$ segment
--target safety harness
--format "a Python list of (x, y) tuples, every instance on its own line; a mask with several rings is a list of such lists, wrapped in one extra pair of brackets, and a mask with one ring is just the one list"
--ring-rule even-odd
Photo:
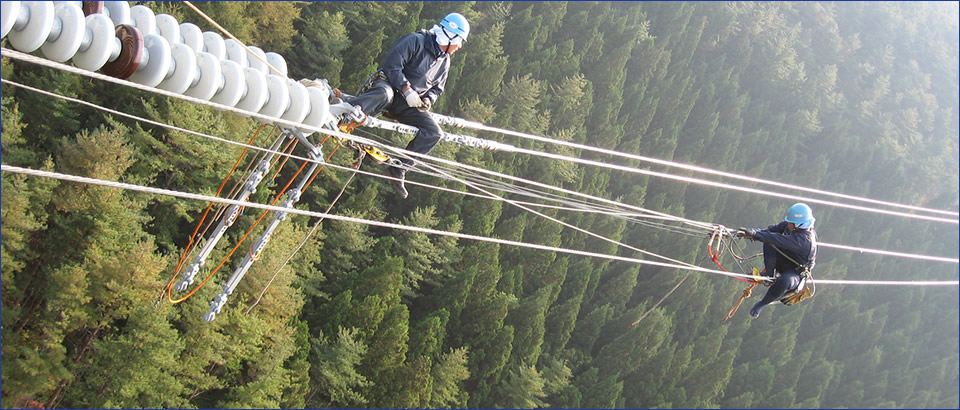
[[(774, 249), (788, 260), (797, 266), (797, 271), (801, 278), (800, 282), (796, 288), (792, 289), (779, 299), (780, 303), (786, 306), (791, 306), (815, 295), (815, 287), (812, 281), (812, 274), (808, 266), (799, 263), (775, 246), (771, 245)], [(756, 281), (751, 282), (750, 286), (743, 290), (742, 294), (736, 304), (728, 313), (722, 322), (726, 322), (733, 317), (741, 305), (743, 301), (751, 296), (753, 287), (762, 282), (766, 286), (770, 286), (769, 282), (763, 281), (764, 277), (760, 271), (754, 267), (752, 271), (753, 276), (757, 277)], [(711, 250), (711, 258), (720, 266)], [(774, 278), (780, 276), (776, 272)], [(711, 243), (713, 242), (713, 238), (711, 238)]]
[[(783, 305), (790, 306), (814, 296), (815, 294), (815, 286), (807, 279), (812, 279), (812, 274), (808, 266), (799, 263), (775, 246), (771, 245), (774, 249), (788, 260), (797, 266), (797, 271), (801, 278), (800, 282), (796, 288), (789, 291), (779, 300)], [(810, 282), (812, 286), (807, 287), (808, 282)]]

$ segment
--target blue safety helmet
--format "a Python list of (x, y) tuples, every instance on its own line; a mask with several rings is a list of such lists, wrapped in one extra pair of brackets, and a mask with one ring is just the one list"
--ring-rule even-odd
[(807, 205), (803, 203), (797, 203), (789, 208), (785, 217), (785, 221), (795, 224), (798, 229), (808, 229), (813, 228), (816, 219), (814, 218), (812, 209)]
[(467, 20), (463, 15), (454, 12), (449, 14), (440, 21), (439, 25), (450, 32), (462, 37), (465, 42), (469, 34), (470, 28), (469, 22)]

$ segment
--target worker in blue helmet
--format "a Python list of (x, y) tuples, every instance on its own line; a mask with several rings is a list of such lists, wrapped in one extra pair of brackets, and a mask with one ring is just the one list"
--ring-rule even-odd
[[(360, 108), (365, 115), (376, 116), (385, 111), (396, 121), (418, 128), (418, 131), (405, 150), (423, 154), (430, 152), (440, 139), (441, 131), (439, 125), (429, 114), (430, 109), (444, 91), (451, 63), (451, 56), (461, 48), (470, 33), (470, 25), (464, 16), (458, 13), (450, 13), (430, 29), (404, 35), (390, 48), (378, 72), (373, 75), (359, 95), (353, 97), (345, 96), (343, 101)], [(391, 166), (387, 167), (387, 175), (393, 178), (391, 182), (395, 191), (403, 198), (408, 197), (404, 182), (406, 170), (413, 165), (413, 160), (401, 158), (404, 168)]]
[(810, 207), (802, 203), (797, 203), (789, 208), (783, 222), (764, 229), (739, 228), (737, 236), (763, 242), (763, 254), (764, 268), (763, 275), (776, 278), (762, 299), (754, 305), (750, 311), (751, 316), (756, 318), (764, 307), (783, 298), (787, 293), (798, 288), (806, 272), (811, 272), (815, 264), (817, 249), (817, 235), (813, 228), (816, 220)]

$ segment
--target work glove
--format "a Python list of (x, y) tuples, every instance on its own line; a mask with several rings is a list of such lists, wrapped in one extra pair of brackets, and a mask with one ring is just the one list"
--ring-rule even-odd
[(751, 240), (755, 240), (755, 234), (758, 233), (756, 229), (740, 227), (738, 230), (736, 234), (737, 237), (751, 239)]
[(422, 106), (417, 109), (422, 112), (429, 112), (432, 106), (432, 100), (428, 98), (424, 98), (420, 101), (422, 101)]
[(403, 92), (404, 97), (408, 106), (414, 108), (418, 108), (423, 106), (423, 101), (420, 97), (412, 88), (408, 88), (407, 90)]

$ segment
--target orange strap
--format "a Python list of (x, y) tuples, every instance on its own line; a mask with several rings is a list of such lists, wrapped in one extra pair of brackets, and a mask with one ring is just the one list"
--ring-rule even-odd
[(757, 284), (757, 282), (753, 282), (750, 286), (743, 290), (743, 292), (741, 296), (734, 307), (730, 310), (726, 316), (723, 321), (724, 323), (735, 315), (743, 301), (751, 296), (752, 290)]
[[(718, 229), (712, 233), (709, 243), (708, 241), (708, 254), (710, 258), (719, 268), (725, 272), (729, 272), (720, 263), (718, 259), (722, 251), (721, 244), (722, 237)], [(713, 253), (713, 248), (712, 248), (714, 239), (718, 240), (717, 241), (718, 250), (716, 254)], [(747, 283), (751, 283), (756, 284), (756, 282), (744, 279), (737, 277), (733, 278), (742, 282)]]

